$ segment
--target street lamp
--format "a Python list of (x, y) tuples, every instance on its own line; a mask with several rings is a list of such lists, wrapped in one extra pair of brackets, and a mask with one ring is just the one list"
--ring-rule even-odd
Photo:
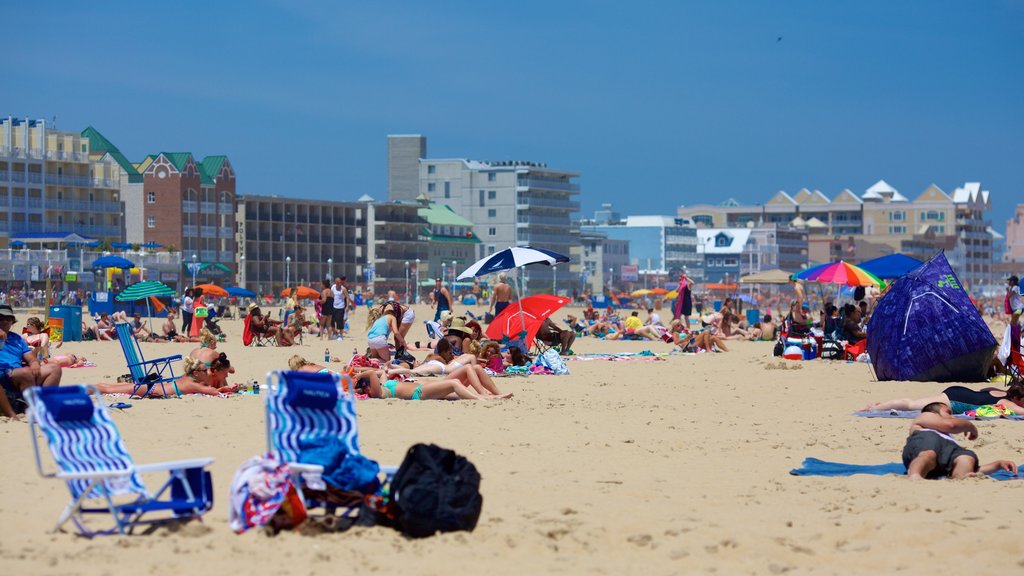
[(197, 257), (196, 253), (191, 255), (192, 265), (192, 277), (193, 281), (192, 286), (195, 287), (196, 283), (197, 263), (196, 265)]
[(612, 289), (613, 268), (609, 266), (608, 273), (608, 283), (609, 293), (611, 293)]
[(552, 265), (553, 279), (553, 291), (552, 289), (553, 294), (557, 295), (557, 266)]
[(333, 280), (333, 259), (328, 257), (327, 261), (329, 266), (329, 273), (327, 279), (329, 280)]
[(289, 288), (290, 280), (290, 264), (291, 260), (290, 256), (285, 257), (286, 267), (286, 274), (285, 289)]
[(454, 291), (457, 273), (456, 270), (457, 263), (454, 259), (452, 262), (452, 288)]
[(417, 257), (415, 260), (416, 265), (414, 279), (414, 288), (417, 294), (410, 303), (415, 304), (418, 299), (419, 291), (419, 269), (421, 260)]
[(409, 275), (410, 271), (409, 269), (410, 265), (410, 261), (405, 261), (405, 286), (404, 299), (408, 301), (409, 295)]
[(245, 255), (240, 255), (239, 258), (240, 261), (239, 266), (237, 282), (239, 286), (244, 288), (245, 281)]

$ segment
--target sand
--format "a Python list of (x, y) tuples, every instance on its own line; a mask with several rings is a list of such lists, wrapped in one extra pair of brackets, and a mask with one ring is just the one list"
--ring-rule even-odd
[[(4, 574), (119, 574), (248, 573), (257, 574), (380, 573), (451, 574), (469, 570), (490, 575), (534, 573), (665, 574), (893, 573), (922, 574), (943, 570), (988, 574), (1024, 571), (1024, 547), (1013, 520), (1024, 507), (1024, 483), (987, 480), (911, 482), (901, 477), (820, 478), (791, 476), (788, 472), (806, 457), (874, 465), (898, 460), (909, 420), (856, 418), (849, 414), (871, 400), (928, 395), (943, 389), (938, 383), (875, 383), (866, 364), (839, 362), (782, 362), (771, 357), (769, 343), (738, 343), (730, 354), (676, 355), (657, 361), (569, 361), (572, 375), (505, 378), (497, 383), (516, 397), (506, 402), (453, 402), (363, 401), (358, 405), (363, 452), (384, 464), (397, 464), (413, 442), (434, 442), (467, 456), (482, 471), (484, 506), (477, 530), (413, 541), (388, 528), (364, 528), (324, 535), (232, 533), (227, 524), (229, 483), (238, 464), (265, 449), (262, 398), (257, 396), (132, 401), (133, 408), (113, 415), (138, 463), (212, 455), (217, 502), (203, 522), (143, 535), (82, 538), (73, 532), (49, 533), (68, 496), (63, 483), (37, 475), (26, 423), (0, 421), (0, 446), (6, 458), (0, 477), (0, 557)], [(230, 340), (220, 346), (238, 367), (237, 382), (263, 377), (295, 352), (322, 361), (324, 344), (312, 336), (300, 347), (247, 349), (240, 343), (241, 321), (223, 321)], [(1007, 458), (1024, 463), (1024, 422), (979, 422), (980, 440), (965, 443), (985, 460)], [(63, 350), (88, 355), (99, 367), (65, 371), (64, 383), (111, 381), (125, 371), (117, 342), (65, 343)], [(574, 345), (576, 352), (668, 351), (666, 343), (607, 342), (586, 338)], [(188, 354), (191, 344), (142, 344), (146, 355)], [(361, 336), (329, 344), (333, 354), (348, 357)], [(365, 309), (351, 325), (361, 328)], [(413, 327), (413, 337), (423, 337), (423, 327)]]

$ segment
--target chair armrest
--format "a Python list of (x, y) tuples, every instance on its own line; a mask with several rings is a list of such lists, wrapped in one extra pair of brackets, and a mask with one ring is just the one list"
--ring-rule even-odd
[(198, 468), (204, 468), (214, 462), (214, 458), (199, 458), (201, 459), (180, 460), (141, 465), (136, 465), (135, 470), (141, 473)]
[(134, 473), (136, 469), (131, 469), (121, 470), (99, 471), (73, 472), (57, 472), (54, 477), (67, 480), (99, 479), (103, 479), (128, 476)]
[(311, 473), (322, 474), (324, 467), (320, 465), (293, 462), (289, 462), (288, 465), (290, 469), (293, 473)]
[(167, 361), (174, 361), (181, 360), (182, 356), (180, 355), (172, 356), (154, 359), (145, 360), (135, 363), (131, 363), (127, 365), (128, 367), (149, 365), (150, 364), (155, 364)]

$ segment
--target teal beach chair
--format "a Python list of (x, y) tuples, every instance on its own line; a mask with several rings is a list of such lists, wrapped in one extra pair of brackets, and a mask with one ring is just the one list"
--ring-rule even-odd
[[(124, 354), (134, 387), (132, 396), (135, 396), (140, 388), (145, 386), (146, 390), (142, 397), (148, 396), (154, 385), (159, 384), (165, 398), (167, 396), (164, 383), (172, 382), (176, 379), (173, 369), (172, 362), (182, 360), (182, 355), (176, 355), (149, 360), (145, 359), (134, 333), (129, 323), (117, 323), (115, 327), (116, 333)], [(180, 393), (174, 384), (175, 393), (180, 397)]]
[[(41, 476), (64, 480), (72, 497), (60, 516), (54, 530), (59, 531), (70, 519), (84, 536), (113, 533), (128, 534), (135, 526), (183, 520), (200, 517), (212, 507), (212, 477), (205, 468), (213, 462), (212, 458), (177, 461), (135, 466), (98, 391), (92, 386), (67, 385), (56, 387), (32, 387), (24, 392), (31, 411), (29, 421), (37, 468)], [(168, 472), (168, 479), (154, 492), (148, 491), (140, 478), (141, 473)], [(39, 445), (39, 431), (46, 441), (56, 467), (56, 472), (45, 472)], [(110, 515), (114, 525), (96, 531), (86, 524), (86, 515)]]

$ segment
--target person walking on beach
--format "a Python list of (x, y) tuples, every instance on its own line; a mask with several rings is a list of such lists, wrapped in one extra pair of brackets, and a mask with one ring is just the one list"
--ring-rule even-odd
[(194, 293), (192, 288), (187, 288), (184, 294), (181, 307), (182, 319), (182, 334), (187, 336), (190, 332), (194, 311), (194, 301), (193, 297)]
[(692, 313), (692, 296), (691, 287), (685, 271), (679, 272), (679, 283), (677, 289), (677, 295), (673, 312), (673, 319), (682, 319), (684, 330), (689, 330), (689, 317)]
[(977, 428), (971, 421), (954, 418), (948, 405), (940, 402), (934, 402), (922, 407), (922, 413), (912, 423), (908, 437), (902, 453), (902, 460), (907, 469), (907, 476), (912, 480), (944, 478), (961, 479), (1004, 470), (1016, 475), (1018, 470), (1016, 464), (1009, 460), (999, 460), (979, 466), (979, 460), (974, 452), (963, 448), (954, 440), (953, 435), (963, 433), (968, 440), (975, 440), (978, 436)]
[(321, 339), (329, 339), (334, 336), (332, 323), (333, 311), (333, 295), (330, 281), (326, 280), (322, 280), (322, 287), (317, 305), (320, 324), (320, 335)]
[(504, 271), (497, 275), (497, 281), (493, 287), (489, 309), (494, 311), (494, 316), (498, 316), (510, 303), (512, 292), (511, 286), (506, 281), (507, 276)]
[(451, 296), (447, 289), (443, 286), (441, 277), (435, 278), (435, 288), (432, 293), (432, 297), (431, 308), (436, 308), (434, 322), (438, 322), (443, 312), (447, 311), (451, 309)]
[(348, 300), (348, 292), (345, 285), (346, 277), (343, 275), (335, 278), (334, 284), (331, 288), (332, 296), (332, 321), (334, 333), (339, 340), (343, 339), (344, 333)]

